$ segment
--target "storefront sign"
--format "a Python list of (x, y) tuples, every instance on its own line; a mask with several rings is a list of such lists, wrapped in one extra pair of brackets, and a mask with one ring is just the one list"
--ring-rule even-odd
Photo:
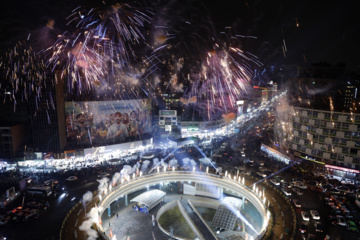
[(346, 168), (337, 166), (331, 165), (326, 164), (325, 167), (331, 169), (343, 171), (353, 173), (358, 173), (356, 174), (360, 173), (360, 171), (358, 170)]

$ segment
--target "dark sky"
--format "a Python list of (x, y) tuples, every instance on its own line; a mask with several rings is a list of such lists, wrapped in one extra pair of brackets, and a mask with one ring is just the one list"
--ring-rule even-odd
[[(350, 0), (340, 1), (307, 0), (297, 1), (275, 0), (270, 1), (264, 0), (233, 1), (223, 0), (220, 4), (216, 4), (209, 6), (211, 10), (213, 17), (219, 26), (231, 25), (232, 21), (240, 24), (240, 29), (246, 34), (256, 36), (259, 45), (257, 54), (264, 63), (271, 64), (271, 61), (289, 63), (304, 63), (304, 56), (308, 62), (313, 62), (326, 61), (331, 63), (346, 62), (348, 69), (358, 69), (360, 65), (360, 58), (357, 56), (360, 51), (360, 22), (357, 16), (360, 4), (355, 1)], [(286, 57), (279, 58), (283, 53), (282, 47), (284, 44), (284, 40), (287, 48)], [(277, 54), (275, 58), (270, 57), (274, 54)]]
[[(223, 31), (225, 26), (231, 26), (235, 34), (254, 36), (258, 39), (252, 39), (248, 50), (258, 56), (260, 61), (266, 64), (303, 64), (306, 58), (307, 63), (325, 61), (332, 63), (346, 62), (348, 69), (358, 69), (360, 64), (359, 52), (360, 34), (360, 22), (357, 16), (359, 10), (357, 1), (353, 0), (337, 1), (311, 0), (292, 1), (286, 0), (235, 0), (223, 0), (219, 1), (195, 0), (180, 1), (152, 0), (160, 5), (165, 2), (178, 2), (184, 8), (194, 6), (197, 1), (201, 1), (210, 13), (217, 32)], [(30, 32), (32, 37), (39, 36), (48, 36), (50, 30), (45, 26), (48, 19), (55, 19), (55, 27), (51, 34), (61, 33), (66, 28), (64, 19), (77, 4), (78, 0), (71, 1), (67, 0), (60, 1), (50, 0), (4, 0), (0, 12), (0, 51), (18, 40), (25, 39)], [(50, 38), (42, 37), (37, 40), (39, 45), (51, 42)], [(286, 44), (287, 53), (285, 58), (282, 50)], [(166, 17), (171, 18), (169, 13)]]

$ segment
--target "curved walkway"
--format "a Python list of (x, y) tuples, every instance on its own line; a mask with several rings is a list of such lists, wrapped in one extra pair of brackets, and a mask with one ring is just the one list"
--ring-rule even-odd
[(160, 182), (177, 182), (181, 181), (188, 182), (198, 182), (202, 183), (205, 182), (208, 184), (214, 185), (227, 190), (239, 193), (243, 197), (244, 197), (253, 204), (260, 214), (263, 220), (261, 224), (262, 228), (259, 234), (262, 235), (266, 232), (267, 224), (267, 210), (264, 205), (261, 198), (259, 198), (252, 190), (238, 182), (226, 177), (220, 177), (216, 175), (212, 174), (208, 174), (200, 172), (184, 172), (174, 171), (176, 172), (168, 171), (170, 172), (165, 172), (148, 175), (143, 176), (122, 184), (117, 187), (102, 200), (98, 205), (103, 208), (100, 212), (100, 216), (104, 212), (109, 205), (117, 199), (124, 195), (154, 184), (158, 184)]
[[(108, 234), (109, 225), (118, 240), (128, 236), (132, 239), (147, 239), (166, 240), (170, 239), (156, 226), (152, 226), (151, 216), (156, 214), (161, 205), (159, 205), (151, 210), (149, 214), (133, 211), (130, 205), (121, 210), (119, 208), (118, 218), (116, 214), (107, 219), (103, 220), (104, 231)], [(282, 194), (270, 185), (261, 183), (257, 185), (266, 187), (265, 191), (271, 203), (270, 208), (273, 219), (269, 224), (270, 229), (263, 238), (268, 240), (289, 239), (293, 238), (295, 232), (296, 220), (292, 219), (292, 214), (287, 213), (294, 211), (290, 203), (281, 195)], [(80, 231), (78, 227), (81, 225), (82, 221), (86, 220), (82, 204), (77, 204), (68, 215), (64, 221), (60, 235), (60, 239), (87, 239), (87, 235), (86, 232)], [(175, 198), (179, 199), (179, 195), (173, 194), (165, 196), (166, 202)], [(88, 212), (95, 204), (96, 200), (95, 199), (87, 205), (86, 211)], [(246, 179), (246, 185), (249, 185), (258, 180), (256, 179)], [(188, 198), (201, 198), (203, 197), (198, 197), (183, 195), (183, 201)], [(232, 181), (232, 180), (216, 177), (219, 179), (225, 180), (224, 182)], [(135, 219), (139, 219), (137, 223), (130, 221), (130, 219)], [(128, 189), (130, 193), (139, 189)], [(132, 213), (135, 216), (130, 216)], [(139, 214), (138, 217), (134, 214)], [(129, 214), (122, 214), (127, 212)]]

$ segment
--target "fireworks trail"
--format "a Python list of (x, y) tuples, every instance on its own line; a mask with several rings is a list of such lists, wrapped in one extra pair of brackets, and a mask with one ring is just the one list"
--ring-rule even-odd
[[(196, 74), (192, 74), (189, 78), (192, 83), (191, 89), (188, 94), (189, 98), (196, 95), (198, 103), (205, 102), (206, 104), (206, 108), (207, 118), (210, 119), (214, 113), (214, 110), (220, 108), (226, 113), (234, 109), (236, 105), (236, 101), (240, 99), (248, 90), (248, 84), (252, 77), (253, 71), (251, 67), (253, 65), (261, 66), (260, 62), (251, 54), (244, 51), (232, 41), (221, 43), (223, 44), (214, 43), (213, 49), (207, 53), (206, 59), (202, 64), (201, 71)], [(233, 37), (232, 40), (237, 39)]]
[(55, 77), (50, 77), (48, 69), (46, 67), (41, 55), (37, 55), (28, 45), (26, 41), (18, 42), (15, 46), (7, 51), (0, 59), (0, 76), (1, 80), (0, 87), (0, 96), (4, 104), (7, 101), (13, 102), (14, 106), (14, 113), (16, 109), (17, 102), (28, 101), (32, 98), (36, 104), (36, 112), (40, 106), (47, 111), (50, 109), (55, 109), (55, 105), (53, 101), (52, 92), (46, 87), (55, 84)]
[(133, 62), (139, 63), (139, 59), (136, 54), (136, 47), (141, 45), (145, 40), (144, 32), (151, 19), (149, 12), (144, 13), (138, 7), (134, 7), (129, 4), (121, 4), (117, 2), (106, 3), (104, 1), (89, 10), (83, 7), (75, 8), (67, 19), (69, 28), (73, 24), (75, 24), (75, 30), (66, 32), (59, 36), (57, 41), (49, 48), (44, 51), (50, 56), (47, 63), (53, 69), (60, 69), (67, 82), (68, 92), (79, 95), (93, 92), (100, 86), (111, 85), (112, 76), (117, 74), (125, 69), (131, 69)]

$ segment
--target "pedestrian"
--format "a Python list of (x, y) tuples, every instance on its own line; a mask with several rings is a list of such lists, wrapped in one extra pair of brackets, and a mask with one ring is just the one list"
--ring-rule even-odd
[(182, 202), (182, 198), (183, 198), (181, 195), (181, 200)]
[(118, 214), (119, 213), (116, 214), (117, 218), (119, 217)]

